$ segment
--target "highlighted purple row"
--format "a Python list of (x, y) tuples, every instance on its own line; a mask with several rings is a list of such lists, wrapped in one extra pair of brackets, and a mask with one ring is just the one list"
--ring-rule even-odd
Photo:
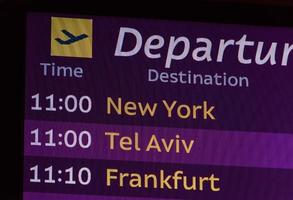
[(206, 130), (175, 128), (155, 127), (99, 124), (59, 122), (37, 121), (25, 120), (25, 155), (32, 156), (64, 157), (73, 158), (116, 160), (144, 161), (151, 162), (164, 162), (213, 165), (253, 167), (289, 169), (293, 169), (293, 136), (292, 134), (230, 131)]

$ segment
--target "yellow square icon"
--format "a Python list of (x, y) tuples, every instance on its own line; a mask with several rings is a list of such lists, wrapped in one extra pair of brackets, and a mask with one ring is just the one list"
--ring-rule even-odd
[(51, 56), (79, 57), (92, 58), (92, 19), (69, 18), (51, 17)]

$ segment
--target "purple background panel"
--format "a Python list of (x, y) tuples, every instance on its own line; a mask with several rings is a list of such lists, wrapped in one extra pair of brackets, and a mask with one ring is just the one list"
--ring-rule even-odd
[[(164, 69), (165, 59), (148, 59), (142, 51), (130, 58), (116, 57), (114, 53), (120, 27), (136, 28), (142, 35), (144, 44), (149, 35), (159, 34), (168, 42), (171, 36), (184, 36), (190, 38), (192, 50), (196, 47), (196, 38), (203, 37), (209, 38), (215, 46), (222, 39), (233, 39), (238, 40), (246, 33), (248, 40), (263, 41), (265, 51), (272, 42), (292, 44), (293, 28), (287, 28), (246, 26), (157, 20), (43, 14), (33, 13), (27, 15), (25, 117), (25, 138), (24, 191), (41, 192), (86, 194), (161, 198), (176, 198), (242, 200), (252, 199), (263, 200), (291, 200), (293, 196), (293, 160), (292, 156), (293, 110), (293, 78), (293, 60), (290, 56), (288, 66), (279, 66), (282, 55), (279, 50), (276, 55), (277, 65), (273, 66), (267, 64), (260, 66), (253, 64), (248, 65), (240, 64), (237, 59), (237, 51), (227, 49), (223, 62), (219, 63), (214, 60), (210, 62), (195, 62), (190, 54), (183, 61), (173, 61), (171, 69)], [(220, 193), (175, 191), (163, 190), (163, 191), (113, 187), (109, 189), (105, 184), (105, 169), (117, 167), (127, 172), (136, 171), (143, 173), (156, 173), (162, 168), (171, 173), (180, 168), (190, 175), (218, 174), (222, 179), (222, 189)], [(93, 19), (93, 59), (88, 59), (50, 56), (51, 16), (68, 17), (76, 17)], [(145, 116), (107, 115), (106, 110), (106, 97), (118, 98), (122, 97), (124, 101), (160, 102), (164, 99), (170, 101), (174, 100), (190, 105), (208, 101), (208, 104), (216, 106), (216, 120), (168, 118), (162, 106), (158, 108), (157, 114), (153, 117)], [(180, 133), (182, 138), (197, 140), (191, 155), (178, 154), (108, 151), (103, 132), (116, 130), (130, 137), (137, 130), (141, 135), (141, 145), (145, 146), (151, 132), (156, 132), (158, 137), (172, 138), (176, 133)], [(156, 82), (150, 83), (147, 79), (147, 73), (149, 69), (172, 72), (188, 71), (204, 74), (226, 73), (237, 76), (248, 76), (250, 83), (249, 88), (239, 88), (210, 86), (166, 84)], [(72, 186), (59, 184), (33, 184), (29, 182), (30, 168), (37, 164), (43, 168), (53, 165), (59, 168), (88, 166), (92, 171), (94, 176), (91, 184), (87, 187), (79, 185)], [(35, 128), (39, 128), (42, 134), (53, 127), (59, 134), (69, 129), (80, 131), (86, 129), (92, 133), (93, 146), (86, 150), (77, 147), (73, 149), (58, 146), (50, 149), (46, 147), (30, 147), (31, 136), (30, 131)], [(79, 112), (70, 113), (63, 110), (52, 112), (31, 110), (32, 103), (31, 96), (40, 93), (42, 107), (46, 102), (45, 97), (54, 93), (57, 109), (64, 104), (58, 100), (72, 94), (78, 97), (89, 95), (93, 103), (92, 111), (86, 114)], [(57, 65), (77, 67), (83, 67), (85, 76), (81, 79), (43, 76), (40, 62), (53, 62)], [(254, 56), (256, 51), (252, 48), (247, 50), (246, 56)], [(163, 58), (167, 55), (167, 44), (160, 51)], [(217, 52), (212, 50), (213, 60)]]

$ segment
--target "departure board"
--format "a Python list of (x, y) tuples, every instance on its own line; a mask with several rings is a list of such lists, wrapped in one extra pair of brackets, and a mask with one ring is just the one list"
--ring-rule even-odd
[(29, 13), (27, 17), (26, 30), (25, 115), (24, 140), (24, 166), (23, 195), (25, 200), (47, 200), (152, 199), (285, 200), (293, 200), (293, 28), (209, 23), (167, 20), (116, 17)]

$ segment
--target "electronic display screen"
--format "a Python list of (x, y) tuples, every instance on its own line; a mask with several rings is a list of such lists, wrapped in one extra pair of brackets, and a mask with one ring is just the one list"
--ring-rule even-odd
[(24, 200), (41, 200), (154, 199), (210, 199), (233, 200), (293, 200), (293, 53), (292, 28), (269, 27), (130, 18), (31, 13), (27, 15), (26, 36), (26, 64), (24, 150)]

